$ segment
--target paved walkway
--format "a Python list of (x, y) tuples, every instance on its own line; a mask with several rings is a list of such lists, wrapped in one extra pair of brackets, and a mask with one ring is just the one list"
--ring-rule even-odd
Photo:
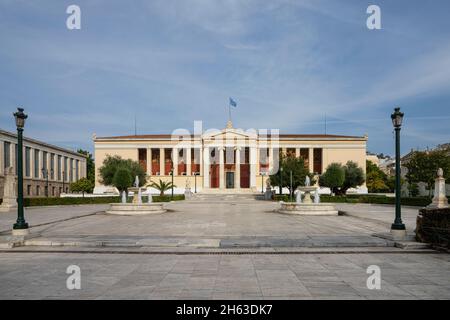
[[(423, 299), (450, 299), (450, 255), (446, 254), (311, 254), (289, 255), (176, 255), (110, 254), (0, 253), (0, 299), (220, 299)], [(66, 286), (67, 277), (66, 270), (69, 265), (78, 265), (81, 270), (81, 290), (68, 290)], [(378, 265), (381, 271), (381, 290), (368, 290), (366, 283), (368, 277), (367, 268), (371, 265)]]
[[(57, 206), (35, 207), (29, 207), (25, 208), (25, 214), (26, 220), (31, 227), (38, 225), (47, 224), (53, 222), (90, 215), (106, 210), (109, 205), (76, 205), (72, 206)], [(11, 231), (13, 225), (17, 218), (17, 210), (13, 210), (9, 212), (0, 212), (0, 234)]]
[[(28, 240), (26, 245), (45, 246), (85, 246), (170, 247), (201, 248), (286, 248), (309, 247), (383, 247), (395, 245), (392, 241), (373, 236), (374, 233), (384, 233), (389, 231), (393, 216), (393, 207), (368, 205), (338, 205), (339, 209), (348, 213), (342, 216), (296, 216), (276, 213), (279, 203), (252, 200), (247, 197), (228, 196), (210, 196), (192, 201), (180, 201), (166, 204), (167, 212), (163, 214), (140, 216), (119, 216), (102, 213), (92, 214), (99, 211), (105, 210), (106, 206), (74, 206), (28, 210), (27, 217), (31, 225), (46, 222), (46, 224), (32, 228), (32, 233), (39, 233), (41, 237)], [(404, 216), (407, 221), (414, 222), (418, 210), (414, 208), (404, 208)], [(407, 224), (409, 233), (414, 230), (415, 224)], [(12, 214), (8, 222), (13, 223)], [(51, 219), (59, 220), (50, 224)]]
[[(251, 200), (246, 197), (219, 196), (167, 204), (168, 213), (145, 216), (115, 216), (97, 213), (106, 209), (105, 205), (35, 208), (27, 210), (27, 219), (33, 227), (30, 231), (41, 236), (30, 240), (31, 246), (0, 250), (0, 299), (62, 299), (247, 299), (450, 299), (450, 255), (425, 250), (413, 252), (391, 247), (391, 242), (372, 235), (388, 231), (394, 215), (394, 207), (370, 205), (337, 205), (347, 215), (332, 217), (305, 217), (276, 214), (277, 203)], [(82, 290), (67, 290), (66, 285), (68, 265), (77, 265), (81, 268)], [(381, 268), (381, 290), (367, 289), (367, 268), (372, 264)], [(409, 231), (415, 228), (416, 208), (404, 208), (403, 214)], [(7, 230), (15, 219), (15, 213), (0, 214), (0, 226)]]

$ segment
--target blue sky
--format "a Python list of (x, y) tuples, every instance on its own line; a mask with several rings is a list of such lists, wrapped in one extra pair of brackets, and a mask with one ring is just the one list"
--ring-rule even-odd
[[(193, 129), (193, 120), (203, 120), (205, 128), (224, 128), (228, 114), (228, 96), (234, 97), (239, 106), (232, 110), (235, 128), (278, 128), (283, 133), (323, 133), (326, 114), (328, 133), (355, 135), (369, 134), (369, 151), (393, 154), (393, 134), (389, 116), (395, 106), (400, 106), (406, 115), (403, 133), (403, 153), (412, 148), (432, 146), (450, 141), (450, 18), (450, 4), (449, 0), (419, 1), (402, 0), (390, 1), (339, 0), (221, 1), (210, 0), (156, 1), (51, 0), (44, 1), (0, 0), (0, 129), (14, 130), (12, 113), (17, 106), (23, 106), (29, 115), (25, 135), (67, 147), (92, 149), (92, 133), (102, 136), (133, 134), (136, 113), (138, 133), (168, 133), (177, 128)], [(81, 30), (67, 30), (66, 25), (66, 7), (71, 4), (80, 5), (82, 15)], [(381, 7), (382, 30), (368, 30), (366, 26), (366, 9), (371, 3)]]

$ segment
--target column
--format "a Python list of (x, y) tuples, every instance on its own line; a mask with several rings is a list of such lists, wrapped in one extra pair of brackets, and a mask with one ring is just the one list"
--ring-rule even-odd
[(296, 148), (295, 150), (295, 154), (296, 158), (300, 158), (300, 148)]
[(309, 169), (310, 173), (314, 173), (314, 160), (313, 162), (314, 156), (314, 148), (309, 148), (309, 155), (308, 153), (309, 159)]
[(274, 164), (273, 149), (271, 145), (269, 147), (269, 173), (274, 174), (272, 173), (276, 173), (271, 171), (273, 171), (275, 167)]
[[(202, 175), (203, 173), (203, 150), (201, 148), (197, 148), (199, 149), (199, 165), (200, 163), (199, 170), (199, 174)], [(195, 148), (194, 151), (195, 153)]]
[(225, 174), (224, 155), (224, 149), (223, 147), (219, 147), (218, 149), (219, 153), (219, 187), (220, 189), (224, 189), (225, 187)]
[(173, 175), (176, 176), (178, 175), (178, 154), (178, 148), (172, 148), (172, 159), (173, 171)]
[(160, 167), (160, 176), (165, 175), (165, 162), (164, 157), (165, 159), (165, 150), (164, 148), (160, 148), (160, 157), (159, 161)]
[(255, 188), (256, 186), (256, 147), (252, 146), (254, 147), (250, 147), (250, 155), (249, 159), (250, 163), (250, 188)]
[(238, 189), (240, 188), (240, 164), (241, 148), (239, 147), (236, 148), (235, 163), (235, 188)]
[(210, 186), (209, 176), (210, 156), (209, 151), (209, 147), (205, 147), (203, 151), (203, 188), (209, 188)]
[(185, 149), (186, 151), (186, 159), (185, 164), (186, 162), (186, 175), (188, 176), (192, 175), (192, 171), (191, 164), (192, 166), (191, 159), (192, 156), (191, 151), (192, 151), (190, 146), (189, 146)]
[(151, 148), (147, 148), (147, 160), (146, 158), (147, 164), (147, 175), (150, 176), (151, 176), (152, 172), (152, 150)]
[(0, 140), (0, 174), (4, 174), (4, 166), (5, 168), (4, 159), (4, 141), (2, 140)]
[(10, 148), (10, 163), (12, 168), (13, 166), (13, 172), (15, 173), (17, 171), (16, 154), (16, 148), (17, 144), (13, 143), (11, 143)]

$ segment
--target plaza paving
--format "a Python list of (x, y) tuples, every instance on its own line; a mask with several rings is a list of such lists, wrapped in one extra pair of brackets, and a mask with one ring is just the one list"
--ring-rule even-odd
[[(450, 299), (450, 254), (318, 254), (274, 255), (159, 255), (133, 254), (1, 253), (0, 258), (0, 299), (202, 299)], [(81, 268), (81, 290), (66, 289), (67, 267), (74, 264)], [(378, 265), (381, 269), (381, 290), (369, 290), (366, 285), (368, 275), (366, 271), (369, 265)]]
[[(168, 213), (140, 216), (124, 216), (110, 215), (103, 213), (107, 206), (86, 206), (34, 208), (27, 210), (26, 217), (32, 227), (32, 232), (41, 236), (27, 241), (26, 245), (43, 246), (118, 246), (163, 248), (167, 247), (206, 248), (279, 248), (314, 247), (380, 247), (393, 246), (394, 242), (373, 235), (377, 233), (386, 233), (390, 228), (394, 215), (392, 206), (356, 205), (342, 204), (336, 206), (346, 214), (339, 216), (302, 216), (286, 215), (277, 213), (278, 203), (253, 200), (236, 196), (217, 196), (204, 198), (201, 196), (192, 201), (182, 201), (165, 204)], [(403, 214), (408, 230), (412, 235), (418, 208), (404, 208)], [(3, 229), (13, 224), (16, 215), (12, 212), (5, 215), (0, 221)]]
[[(57, 298), (104, 299), (114, 298), (147, 299), (414, 299), (450, 299), (450, 255), (425, 249), (407, 250), (394, 247), (394, 242), (373, 235), (388, 232), (394, 216), (393, 206), (340, 204), (336, 206), (344, 215), (328, 217), (294, 216), (275, 213), (278, 203), (252, 200), (247, 197), (229, 196), (200, 196), (193, 200), (167, 203), (167, 213), (144, 216), (116, 216), (104, 214), (105, 205), (46, 207), (27, 209), (26, 216), (36, 237), (26, 241), (26, 246), (0, 249), (0, 299), (14, 298), (49, 299)], [(80, 266), (82, 273), (82, 290), (68, 290), (66, 286), (66, 268), (73, 264)], [(368, 290), (366, 284), (368, 275), (366, 271), (369, 264), (381, 267), (381, 290)], [(413, 232), (418, 209), (404, 207), (403, 216), (409, 232)], [(15, 221), (15, 212), (0, 215), (0, 225), (4, 231)], [(8, 232), (2, 232), (1, 237), (6, 238)]]

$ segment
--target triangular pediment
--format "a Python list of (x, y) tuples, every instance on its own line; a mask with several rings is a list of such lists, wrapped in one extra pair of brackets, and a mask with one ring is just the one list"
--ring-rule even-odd
[(255, 131), (245, 131), (241, 129), (237, 129), (231, 128), (233, 129), (226, 129), (208, 132), (203, 133), (203, 139), (220, 140), (237, 140), (256, 139), (257, 135)]

